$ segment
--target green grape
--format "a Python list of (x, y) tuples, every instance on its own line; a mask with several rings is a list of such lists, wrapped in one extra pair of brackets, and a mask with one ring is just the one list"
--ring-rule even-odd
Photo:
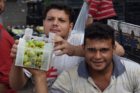
[(42, 59), (43, 53), (43, 51), (42, 50), (45, 45), (45, 42), (43, 41), (32, 40), (34, 39), (27, 41), (24, 55), (24, 63), (23, 61), (24, 66), (28, 67), (35, 66), (35, 68), (40, 68), (41, 66)]
[(38, 44), (39, 49), (40, 48), (43, 48), (45, 44), (45, 42), (44, 41), (40, 41)]
[(37, 68), (40, 68), (41, 66), (41, 62), (36, 61), (35, 64), (36, 69)]
[(43, 55), (43, 51), (39, 51), (35, 54), (37, 54), (37, 56), (39, 56)]
[(23, 64), (25, 67), (30, 67), (32, 65), (30, 61), (24, 61)]
[(36, 59), (36, 61), (41, 62), (42, 60), (42, 56), (38, 56)]
[(32, 57), (36, 55), (35, 51), (31, 50), (27, 50), (26, 53), (28, 57)]
[(26, 55), (24, 55), (24, 60), (25, 62), (29, 60), (28, 56)]
[(38, 45), (38, 41), (34, 40), (34, 43), (37, 48)]
[(34, 48), (35, 47), (34, 40), (31, 40), (27, 42), (28, 47)]

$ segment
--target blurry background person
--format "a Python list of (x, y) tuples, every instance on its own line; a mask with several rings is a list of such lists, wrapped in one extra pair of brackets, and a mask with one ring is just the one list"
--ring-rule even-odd
[[(11, 66), (12, 62), (12, 58), (10, 56), (10, 51), (12, 46), (14, 42), (14, 40), (4, 28), (0, 22), (0, 93), (16, 93), (10, 88), (9, 83), (9, 73)], [(5, 4), (5, 0), (0, 0), (0, 15), (4, 10)]]
[(117, 15), (114, 8), (113, 4), (113, 0), (85, 0), (88, 2), (89, 6), (89, 15), (90, 13), (93, 17), (94, 21), (102, 22), (103, 23), (107, 23), (107, 20), (110, 19), (114, 19), (118, 16)]

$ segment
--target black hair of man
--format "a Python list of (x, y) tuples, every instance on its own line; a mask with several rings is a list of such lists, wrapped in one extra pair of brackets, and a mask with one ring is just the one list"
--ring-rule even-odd
[(51, 4), (45, 8), (45, 10), (43, 14), (43, 19), (44, 21), (46, 17), (48, 12), (52, 9), (56, 9), (64, 11), (69, 17), (70, 22), (73, 22), (74, 21), (73, 14), (74, 16), (74, 12), (72, 8), (67, 5), (59, 3), (57, 4), (53, 3)]
[(84, 40), (84, 44), (86, 44), (86, 39), (102, 40), (107, 40), (111, 39), (112, 40), (112, 44), (114, 47), (115, 43), (115, 35), (114, 34), (115, 30), (111, 27), (108, 25), (96, 22), (92, 24), (90, 24), (90, 25), (86, 27), (85, 32)]

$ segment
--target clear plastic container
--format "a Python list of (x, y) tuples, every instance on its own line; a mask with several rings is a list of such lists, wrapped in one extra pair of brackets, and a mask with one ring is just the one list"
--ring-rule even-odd
[(50, 40), (52, 39), (52, 36), (48, 36), (51, 38), (42, 37), (32, 36), (32, 32), (34, 32), (30, 29), (26, 29), (25, 32), (25, 33), (24, 37), (19, 39), (19, 42), (17, 52), (15, 65), (18, 66), (30, 68), (33, 68), (47, 71), (51, 65), (51, 61), (53, 50), (53, 42), (49, 42), (54, 40)]

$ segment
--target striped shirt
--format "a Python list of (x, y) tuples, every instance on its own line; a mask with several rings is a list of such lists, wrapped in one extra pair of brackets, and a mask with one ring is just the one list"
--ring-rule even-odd
[(89, 14), (91, 14), (95, 20), (100, 20), (112, 17), (116, 16), (116, 13), (113, 6), (113, 1), (111, 0), (89, 0), (88, 2), (90, 3), (89, 8)]

